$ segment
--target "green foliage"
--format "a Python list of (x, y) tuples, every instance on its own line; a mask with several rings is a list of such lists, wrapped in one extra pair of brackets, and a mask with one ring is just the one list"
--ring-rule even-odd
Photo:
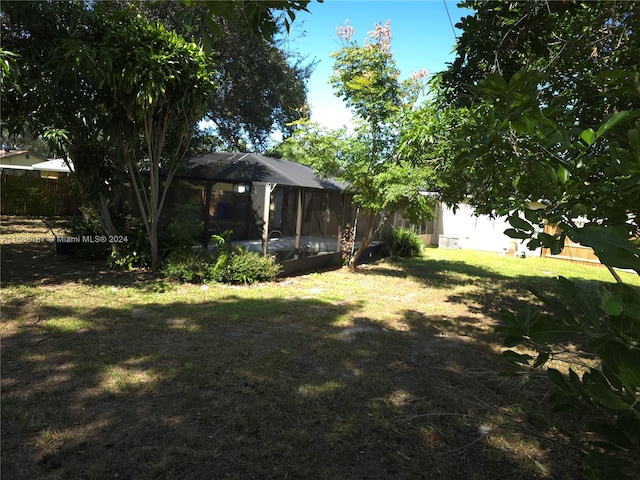
[[(354, 110), (359, 122), (354, 134), (348, 133), (346, 128), (329, 131), (305, 120), (295, 123), (294, 134), (279, 147), (278, 152), (285, 158), (312, 166), (320, 177), (332, 177), (347, 184), (355, 202), (370, 217), (365, 236), (358, 249), (350, 256), (349, 265), (353, 268), (364, 250), (393, 213), (400, 212), (409, 220), (418, 223), (433, 215), (435, 203), (432, 197), (423, 194), (426, 189), (432, 188), (438, 182), (434, 170), (418, 164), (412, 160), (398, 155), (399, 139), (410, 118), (412, 110), (422, 89), (426, 72), (419, 72), (402, 83), (399, 79), (399, 73), (391, 51), (391, 29), (388, 21), (384, 26), (378, 23), (362, 46), (353, 40), (353, 29), (348, 25), (339, 29), (338, 34), (343, 40), (343, 46), (331, 56), (335, 59), (335, 73), (331, 81), (338, 95)], [(381, 214), (383, 218), (374, 231), (374, 218)]]
[[(454, 133), (459, 150), (453, 164), (450, 184), (460, 198), (466, 193), (471, 193), (470, 202), (479, 213), (509, 214), (512, 227), (506, 233), (514, 238), (527, 239), (529, 248), (546, 247), (557, 253), (562, 248), (565, 236), (581, 244), (592, 247), (603, 263), (612, 267), (635, 268), (633, 264), (640, 256), (638, 244), (631, 239), (640, 235), (640, 152), (638, 145), (640, 110), (621, 111), (607, 118), (593, 129), (584, 130), (574, 126), (564, 127), (553, 110), (541, 107), (537, 95), (537, 84), (543, 79), (536, 73), (519, 71), (508, 82), (496, 73), (479, 82), (475, 90), (483, 99)], [(540, 232), (546, 223), (559, 225), (562, 231), (555, 236)], [(513, 212), (522, 212), (523, 218)]]
[(161, 224), (159, 228), (160, 233), (159, 237), (160, 251), (164, 257), (177, 250), (189, 250), (195, 245), (202, 243), (204, 227), (202, 217), (202, 207), (200, 197), (186, 194), (192, 192), (175, 184), (171, 192), (171, 196), (168, 200), (169, 207), (165, 220)]
[(210, 278), (211, 258), (208, 254), (196, 252), (191, 254), (184, 252), (177, 252), (169, 255), (165, 262), (162, 272), (170, 278), (183, 282), (192, 283), (206, 283)]
[(594, 128), (604, 116), (611, 115), (617, 111), (638, 107), (638, 99), (620, 91), (612, 95), (611, 89), (602, 89), (600, 75), (609, 75), (618, 71), (637, 71), (637, 53), (640, 49), (639, 30), (640, 5), (636, 2), (545, 1), (527, 2), (509, 2), (468, 0), (459, 5), (476, 11), (463, 19), (457, 26), (464, 31), (456, 43), (456, 58), (442, 75), (443, 89), (447, 105), (471, 106), (475, 100), (467, 88), (493, 73), (500, 74), (507, 82), (521, 69), (542, 73), (547, 79), (538, 87), (541, 102), (560, 111), (566, 125), (577, 125)]
[(424, 244), (416, 234), (412, 230), (399, 228), (392, 228), (383, 232), (383, 245), (391, 257), (416, 257), (421, 255)]
[(138, 224), (136, 228), (122, 229), (126, 234), (120, 235), (116, 237), (123, 240), (118, 251), (111, 250), (107, 265), (111, 268), (129, 270), (133, 270), (139, 268), (148, 268), (151, 264), (151, 253), (149, 247), (149, 240), (146, 230), (143, 225)]
[[(477, 212), (508, 214), (511, 227), (504, 232), (512, 238), (526, 240), (529, 248), (545, 247), (557, 254), (563, 249), (565, 237), (591, 248), (605, 266), (640, 271), (640, 246), (636, 239), (640, 231), (640, 156), (635, 142), (639, 126), (637, 110), (620, 111), (591, 128), (563, 127), (561, 115), (549, 107), (540, 107), (538, 85), (547, 80), (537, 73), (518, 71), (508, 81), (499, 74), (491, 74), (473, 89), (482, 99), (455, 132), (460, 148), (452, 169), (458, 181), (462, 178)], [(635, 374), (640, 366), (640, 299), (637, 291), (623, 285), (603, 286), (600, 291), (600, 308), (592, 303), (590, 297), (568, 280), (560, 278), (555, 297), (533, 291), (555, 315), (536, 313), (532, 307), (524, 307), (517, 314), (502, 312), (503, 325), (498, 329), (509, 348), (522, 344), (537, 352), (536, 358), (507, 349), (504, 357), (512, 363), (534, 368), (544, 368), (570, 337), (583, 342), (602, 363), (580, 376), (571, 369), (567, 380), (555, 369), (546, 370), (556, 389), (551, 399), (556, 410), (585, 409), (594, 417), (594, 440), (590, 454), (590, 471), (599, 479), (605, 474), (615, 478), (631, 477), (638, 467), (640, 410), (638, 406), (639, 384)], [(545, 224), (558, 224), (560, 232), (553, 235), (542, 231)]]
[[(12, 136), (31, 129), (37, 136), (45, 132), (58, 153), (72, 158), (81, 193), (99, 215), (104, 233), (115, 236), (109, 210), (115, 206), (114, 195), (120, 186), (117, 173), (130, 173), (139, 206), (140, 217), (147, 227), (154, 268), (159, 260), (157, 229), (166, 191), (177, 166), (185, 156), (196, 124), (209, 111), (224, 132), (243, 132), (256, 144), (263, 143), (274, 124), (282, 127), (296, 115), (295, 110), (306, 102), (304, 83), (310, 71), (308, 67), (290, 64), (290, 59), (270, 38), (281, 25), (289, 26), (297, 11), (306, 10), (307, 0), (279, 2), (206, 2), (186, 7), (168, 2), (27, 2), (3, 2), (1, 65), (3, 69), (2, 124)], [(200, 46), (183, 38), (178, 31), (186, 38), (214, 41), (215, 51), (204, 52)], [(215, 70), (211, 59), (225, 63), (225, 70)], [(160, 183), (158, 171), (162, 168), (168, 181)], [(245, 75), (252, 68), (258, 68), (260, 75)], [(278, 10), (287, 13), (287, 19), (279, 19)], [(214, 84), (221, 87), (214, 97)], [(166, 29), (158, 20), (172, 25)], [(216, 29), (226, 35), (212, 35)]]
[[(279, 31), (279, 27), (283, 22), (288, 33), (291, 23), (296, 19), (296, 13), (300, 11), (308, 11), (307, 6), (311, 0), (247, 0), (217, 1), (183, 0), (187, 6), (204, 6), (207, 13), (204, 19), (209, 29), (211, 35), (215, 38), (224, 35), (219, 19), (232, 20), (242, 19), (241, 32), (247, 35), (259, 34), (266, 38), (271, 38)], [(198, 27), (198, 22), (192, 17), (191, 27)]]
[[(208, 104), (207, 117), (215, 123), (215, 131), (222, 140), (227, 151), (237, 151), (243, 144), (254, 150), (261, 151), (266, 148), (273, 130), (280, 130), (286, 136), (290, 134), (292, 128), (289, 124), (305, 115), (307, 111), (306, 81), (312, 73), (313, 65), (305, 65), (302, 60), (273, 42), (269, 42), (261, 37), (247, 35), (233, 23), (228, 22), (223, 27), (224, 35), (213, 42), (213, 58), (219, 67), (216, 76), (216, 83), (219, 87), (216, 93)], [(251, 71), (252, 75), (247, 75), (247, 71)]]
[[(90, 209), (81, 206), (82, 215), (74, 218), (72, 223), (66, 234), (75, 237), (81, 237), (95, 238), (104, 234), (102, 227), (94, 212)], [(74, 256), (94, 260), (106, 260), (110, 254), (110, 247), (108, 243), (104, 242), (82, 242), (77, 244), (73, 244)]]
[[(556, 388), (550, 399), (557, 410), (577, 409), (592, 418), (588, 473), (594, 478), (630, 478), (637, 474), (640, 445), (639, 373), (640, 369), (640, 299), (638, 291), (622, 284), (613, 267), (629, 269), (640, 274), (640, 197), (639, 98), (637, 64), (639, 7), (634, 2), (464, 2), (477, 12), (463, 20), (464, 33), (457, 44), (458, 57), (441, 78), (440, 106), (465, 107), (463, 120), (451, 131), (450, 165), (444, 197), (453, 202), (467, 197), (478, 213), (506, 215), (511, 226), (505, 233), (514, 238), (525, 240), (529, 248), (546, 247), (559, 254), (567, 238), (591, 248), (620, 284), (601, 286), (597, 305), (592, 296), (562, 277), (552, 294), (533, 291), (548, 309), (540, 314), (530, 305), (515, 313), (503, 312), (500, 332), (507, 347), (524, 346), (538, 353), (534, 356), (507, 349), (505, 359), (525, 369), (546, 367), (571, 339), (600, 362), (581, 375), (571, 368), (567, 377), (549, 367), (546, 373)], [(547, 224), (559, 225), (557, 233), (542, 232)]]
[(602, 285), (599, 292), (600, 302), (599, 306), (572, 282), (560, 276), (554, 296), (549, 296), (533, 289), (532, 291), (554, 315), (536, 313), (532, 307), (525, 307), (516, 314), (508, 311), (501, 311), (502, 325), (496, 329), (504, 338), (504, 346), (511, 348), (520, 345), (537, 352), (537, 358), (510, 350), (504, 352), (505, 359), (519, 369), (542, 368), (564, 350), (565, 341), (579, 338), (601, 361), (600, 366), (588, 368), (581, 376), (570, 367), (567, 378), (555, 368), (547, 368), (547, 375), (556, 388), (549, 399), (556, 411), (577, 411), (592, 419), (590, 426), (595, 437), (590, 442), (590, 472), (597, 478), (633, 478), (639, 467), (640, 431), (640, 291), (623, 284)]
[[(123, 233), (115, 236), (106, 235), (97, 216), (90, 208), (81, 207), (82, 215), (74, 218), (65, 233), (68, 236), (79, 238), (81, 242), (66, 244), (67, 248), (72, 248), (74, 257), (106, 261), (108, 268), (130, 270), (149, 267), (150, 263), (149, 243), (144, 226), (134, 219), (128, 218), (121, 212), (114, 215), (114, 219), (117, 223), (117, 229)], [(112, 248), (113, 243), (117, 244), (118, 250)]]
[[(634, 270), (640, 274), (640, 246), (636, 238), (640, 232), (640, 155), (634, 142), (639, 129), (638, 110), (617, 112), (593, 128), (562, 127), (560, 117), (552, 109), (539, 107), (537, 84), (543, 80), (539, 74), (519, 71), (507, 82), (502, 76), (494, 74), (479, 82), (476, 91), (483, 99), (457, 133), (465, 143), (456, 159), (455, 168), (472, 192), (471, 203), (481, 212), (509, 213), (510, 228), (505, 233), (513, 238), (526, 240), (529, 248), (545, 247), (557, 254), (563, 249), (565, 237), (591, 248), (605, 266)], [(557, 388), (550, 399), (557, 410), (576, 409), (586, 410), (594, 419), (593, 429), (595, 438), (590, 451), (589, 469), (596, 478), (631, 478), (638, 467), (637, 459), (640, 448), (640, 421), (638, 369), (640, 364), (640, 299), (638, 292), (622, 284), (600, 287), (600, 308), (591, 302), (591, 298), (568, 280), (560, 278), (555, 298), (533, 291), (555, 315), (539, 314), (527, 306), (516, 314), (502, 312), (503, 326), (498, 329), (509, 348), (521, 344), (537, 351), (536, 359), (507, 349), (505, 356), (511, 362), (534, 368), (543, 368), (568, 338), (580, 339), (601, 362), (601, 366), (590, 368), (581, 377), (571, 369), (567, 380), (557, 370), (547, 369), (548, 376)], [(541, 231), (545, 224), (558, 224), (561, 230), (554, 235)]]
[(344, 99), (348, 107), (353, 107), (358, 117), (369, 123), (382, 126), (399, 113), (402, 101), (401, 85), (398, 79), (400, 74), (391, 52), (391, 38), (390, 21), (384, 25), (376, 24), (376, 30), (370, 32), (368, 41), (361, 46), (353, 40), (353, 31), (348, 32), (349, 26), (342, 27), (344, 46), (332, 55), (335, 61), (334, 66), (335, 74), (330, 80), (338, 96)]
[(281, 271), (281, 267), (272, 256), (263, 256), (253, 252), (248, 252), (231, 244), (231, 232), (226, 232), (221, 236), (212, 235), (211, 244), (215, 246), (213, 252), (178, 250), (169, 255), (165, 263), (163, 270), (168, 277), (184, 282), (195, 283), (203, 283), (212, 282), (238, 284), (252, 284), (258, 282), (273, 281)]

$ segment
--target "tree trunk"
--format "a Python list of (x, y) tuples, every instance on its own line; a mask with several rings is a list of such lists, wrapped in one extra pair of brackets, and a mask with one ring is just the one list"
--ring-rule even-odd
[[(92, 183), (92, 179), (90, 175), (81, 175), (77, 173), (69, 162), (65, 157), (64, 162), (72, 173), (80, 192), (81, 196), (87, 203), (96, 216), (105, 234), (111, 238), (116, 237), (118, 233), (113, 223), (108, 205), (107, 199), (104, 193), (99, 193), (97, 201), (90, 197), (88, 193), (89, 187)], [(121, 252), (120, 244), (116, 243), (111, 243), (111, 251), (113, 255), (119, 256)], [(74, 149), (70, 147), (69, 152), (75, 158), (78, 156), (73, 153)]]
[(353, 271), (357, 271), (357, 262), (362, 254), (386, 224), (389, 219), (394, 212), (386, 212), (375, 230), (373, 230), (373, 224), (375, 217), (375, 211), (371, 208), (369, 211), (368, 227), (366, 235), (357, 251), (350, 258), (348, 266)]

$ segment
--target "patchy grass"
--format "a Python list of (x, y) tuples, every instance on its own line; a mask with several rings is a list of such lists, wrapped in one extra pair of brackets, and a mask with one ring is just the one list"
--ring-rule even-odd
[[(367, 265), (356, 275), (340, 270), (283, 279), (276, 283), (245, 287), (179, 285), (151, 275), (107, 272), (99, 266), (54, 256), (46, 244), (3, 244), (2, 353), (2, 478), (262, 479), (427, 478), (459, 479), (512, 478), (581, 478), (580, 436), (585, 419), (553, 417), (546, 406), (547, 383), (541, 378), (516, 379), (500, 376), (499, 340), (494, 333), (499, 308), (513, 308), (530, 299), (525, 284), (552, 291), (553, 276), (564, 275), (594, 289), (597, 281), (609, 281), (608, 272), (601, 267), (534, 258), (516, 259), (488, 253), (428, 249), (423, 258)], [(639, 286), (637, 278), (627, 274), (624, 278)]]

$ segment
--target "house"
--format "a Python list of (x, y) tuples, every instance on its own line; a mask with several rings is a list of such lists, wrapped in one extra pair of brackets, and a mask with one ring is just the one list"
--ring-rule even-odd
[(4, 149), (0, 151), (0, 173), (4, 175), (9, 175), (20, 176), (25, 175), (34, 177), (49, 178), (59, 178), (69, 176), (71, 172), (69, 165), (74, 166), (71, 162), (67, 163), (64, 159), (47, 159), (39, 154), (21, 150), (10, 150)]
[[(567, 238), (563, 250), (557, 255), (552, 255), (548, 248), (537, 248), (530, 251), (526, 246), (527, 240), (518, 240), (507, 236), (504, 231), (512, 227), (505, 217), (492, 217), (488, 215), (476, 215), (472, 207), (466, 203), (458, 204), (455, 210), (442, 204), (438, 207), (435, 218), (429, 221), (425, 225), (413, 228), (423, 239), (428, 245), (436, 245), (442, 248), (455, 249), (460, 248), (491, 252), (496, 252), (513, 256), (546, 257), (578, 262), (601, 263), (592, 248), (584, 246), (574, 242)], [(543, 232), (553, 235), (558, 233), (558, 225), (545, 225)], [(584, 223), (583, 219), (575, 219), (576, 224), (580, 225)]]
[(503, 232), (508, 229), (512, 228), (505, 217), (492, 217), (488, 215), (476, 215), (472, 207), (465, 203), (460, 203), (455, 210), (444, 205), (440, 205), (438, 212), (434, 229), (437, 233), (437, 244), (444, 248), (460, 248), (512, 254), (520, 253), (529, 256), (540, 256), (540, 250), (529, 251), (521, 240), (512, 239)]
[(46, 158), (38, 154), (22, 150), (9, 149), (6, 147), (0, 151), (0, 168), (4, 169), (23, 170), (32, 170), (33, 165), (40, 162), (46, 161)]
[[(339, 265), (341, 261), (341, 241), (346, 225), (355, 223), (355, 211), (352, 207), (352, 196), (344, 191), (348, 185), (329, 179), (321, 179), (315, 176), (312, 168), (295, 162), (248, 153), (216, 153), (206, 152), (189, 159), (188, 167), (174, 177), (167, 204), (170, 216), (176, 219), (184, 215), (201, 220), (197, 224), (204, 245), (208, 246), (210, 236), (230, 231), (233, 243), (248, 250), (275, 256), (283, 266), (285, 274), (319, 269), (331, 265)], [(372, 250), (366, 255), (374, 255)]]

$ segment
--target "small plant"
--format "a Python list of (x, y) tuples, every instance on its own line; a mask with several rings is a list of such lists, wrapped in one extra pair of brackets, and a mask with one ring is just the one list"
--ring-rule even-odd
[(263, 256), (254, 252), (248, 252), (243, 250), (238, 252), (230, 257), (226, 266), (227, 268), (223, 270), (224, 274), (218, 281), (235, 284), (249, 284), (257, 282), (273, 281), (281, 270), (281, 266), (275, 262), (275, 257), (271, 256)]
[(117, 238), (120, 242), (120, 248), (118, 252), (112, 251), (107, 263), (110, 268), (130, 270), (138, 268), (145, 268), (150, 265), (151, 259), (148, 236), (143, 225), (139, 225), (135, 228), (129, 229), (128, 233)]
[(387, 251), (391, 257), (415, 257), (421, 254), (423, 243), (417, 235), (411, 230), (400, 228), (393, 228), (386, 231), (383, 237), (383, 243)]
[(205, 283), (210, 278), (211, 256), (205, 252), (185, 252), (181, 251), (171, 254), (167, 259), (163, 271), (168, 277), (182, 282), (193, 283)]

